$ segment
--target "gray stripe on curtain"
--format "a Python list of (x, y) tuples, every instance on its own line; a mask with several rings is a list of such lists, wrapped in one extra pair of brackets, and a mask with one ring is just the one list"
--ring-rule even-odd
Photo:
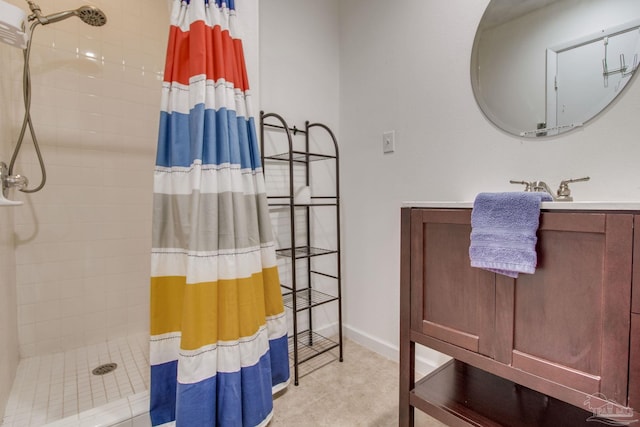
[[(270, 224), (268, 207), (264, 194), (250, 195), (228, 192), (224, 193), (202, 194), (197, 191), (190, 195), (154, 194), (152, 240), (153, 248), (180, 248), (195, 251), (213, 251), (254, 247), (262, 243), (273, 243), (270, 227), (259, 227), (259, 223)], [(194, 226), (191, 222), (194, 217), (198, 219)], [(193, 214), (194, 205), (198, 212)], [(192, 234), (192, 224), (194, 229)]]

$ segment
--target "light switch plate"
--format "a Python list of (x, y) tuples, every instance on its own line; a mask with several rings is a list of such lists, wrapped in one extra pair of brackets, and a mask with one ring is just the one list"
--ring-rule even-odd
[(395, 131), (388, 131), (383, 133), (383, 153), (390, 153), (395, 151)]

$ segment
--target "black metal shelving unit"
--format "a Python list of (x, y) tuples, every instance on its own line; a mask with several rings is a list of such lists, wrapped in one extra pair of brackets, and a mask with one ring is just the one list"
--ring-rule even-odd
[[(306, 121), (304, 129), (289, 126), (283, 117), (275, 113), (260, 112), (260, 142), (262, 164), (266, 179), (267, 163), (281, 163), (288, 169), (288, 194), (274, 195), (266, 195), (271, 208), (285, 208), (289, 210), (290, 244), (276, 250), (277, 256), (291, 259), (291, 283), (281, 283), (284, 305), (292, 312), (293, 330), (289, 337), (289, 350), (294, 372), (294, 384), (299, 385), (299, 365), (331, 350), (338, 349), (338, 361), (343, 362), (343, 354), (340, 237), (340, 198), (339, 175), (339, 154), (337, 140), (330, 128), (323, 124)], [(304, 185), (310, 186), (310, 163), (319, 161), (335, 161), (335, 194), (323, 196), (312, 196), (310, 203), (296, 203), (294, 196), (294, 165), (304, 168)], [(333, 207), (335, 211), (335, 222), (336, 228), (335, 247), (331, 249), (316, 247), (311, 226), (311, 211), (319, 207)], [(338, 334), (337, 339), (322, 336), (314, 330), (312, 312), (314, 308), (331, 303), (337, 304)], [(317, 131), (325, 131), (333, 143), (332, 154), (313, 153), (309, 151), (311, 133)], [(284, 153), (265, 154), (265, 132), (281, 132), (287, 140), (288, 148)], [(320, 268), (315, 268), (312, 259), (327, 256), (336, 256), (335, 271), (327, 272)], [(323, 292), (313, 288), (316, 277), (335, 281), (335, 292)], [(304, 150), (294, 150), (294, 138), (304, 136)], [(306, 276), (304, 284), (300, 286), (298, 263), (304, 264)], [(299, 316), (306, 316), (307, 329), (299, 331)], [(300, 228), (304, 229), (305, 242), (297, 242), (296, 235)], [(296, 213), (304, 210), (304, 221), (296, 220)]]

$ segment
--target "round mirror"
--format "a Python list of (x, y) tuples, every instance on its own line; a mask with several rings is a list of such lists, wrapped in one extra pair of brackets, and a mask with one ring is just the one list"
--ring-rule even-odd
[(520, 137), (538, 137), (554, 136), (582, 126), (599, 114), (629, 85), (640, 60), (640, 0), (491, 0), (481, 20), (474, 41), (471, 62), (471, 78), (474, 95), (480, 107), (488, 119), (504, 131)]

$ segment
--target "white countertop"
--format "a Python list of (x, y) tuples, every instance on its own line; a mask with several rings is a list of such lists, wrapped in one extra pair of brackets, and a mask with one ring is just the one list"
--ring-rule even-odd
[[(622, 201), (575, 201), (573, 202), (541, 202), (541, 209), (546, 210), (569, 210), (626, 211), (640, 211), (640, 202)], [(445, 209), (458, 208), (473, 208), (473, 201), (465, 201), (461, 202), (449, 201), (406, 201), (402, 203), (402, 207), (430, 208), (441, 208)]]

